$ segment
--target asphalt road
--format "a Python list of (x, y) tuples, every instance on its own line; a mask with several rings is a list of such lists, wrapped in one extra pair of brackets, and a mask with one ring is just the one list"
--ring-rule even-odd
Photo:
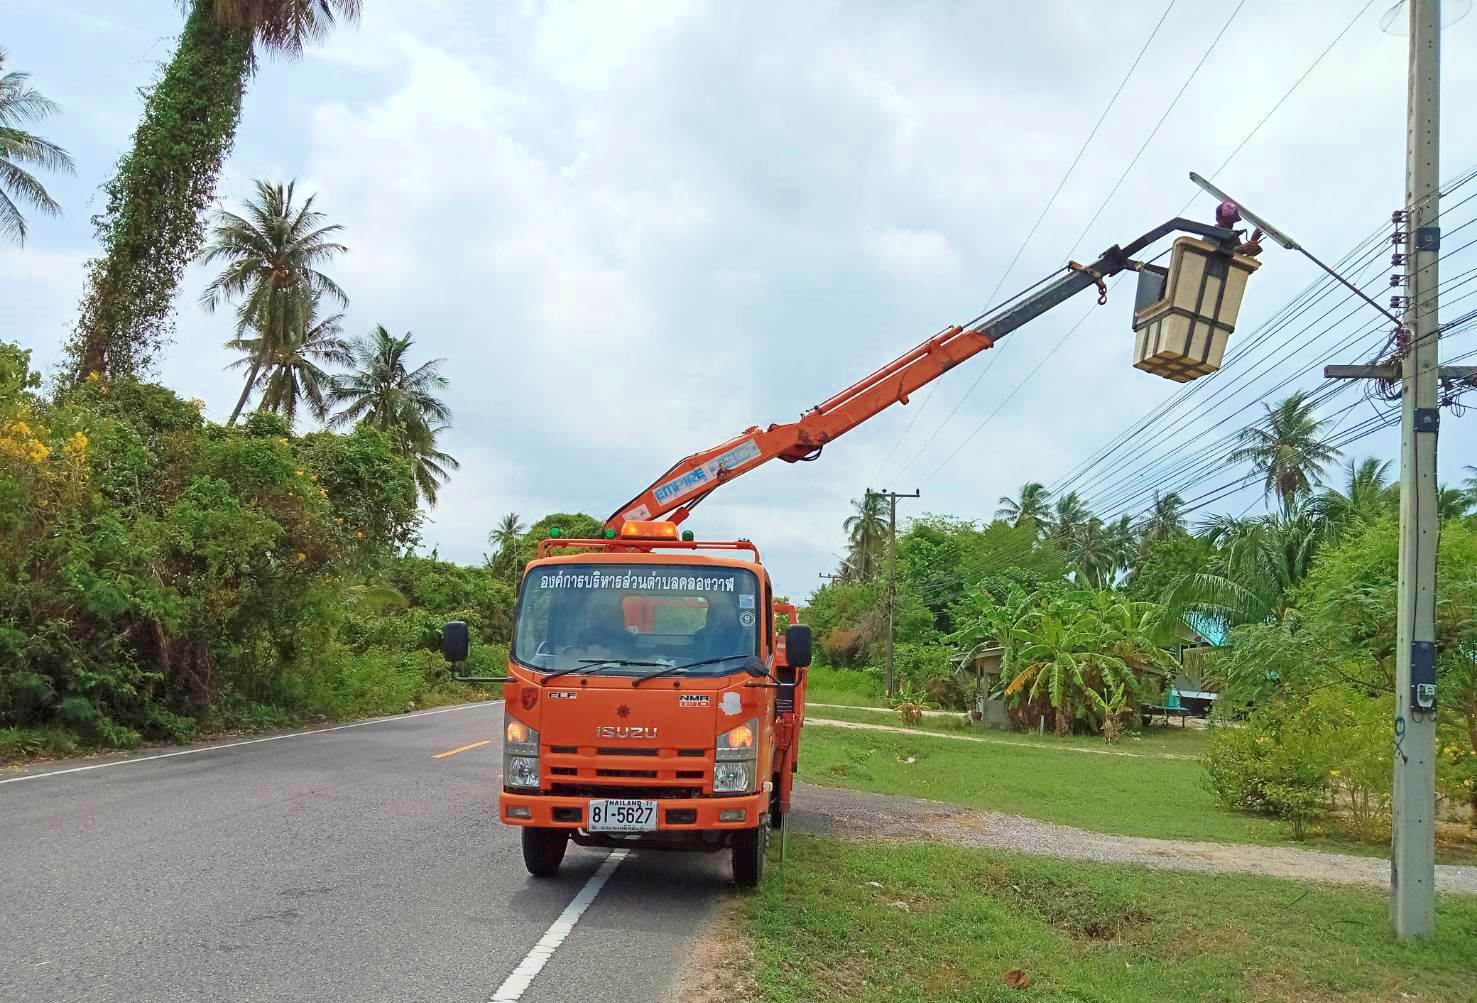
[[(152, 758), (52, 763), (0, 775), (0, 1001), (388, 1000), (483, 1001), (513, 998), (506, 983), (582, 891), (608, 853), (571, 846), (559, 878), (538, 882), (523, 869), (517, 832), (495, 819), (501, 752), (501, 703), (448, 709), (333, 730)], [(664, 1000), (705, 917), (732, 889), (726, 855), (647, 854), (625, 857), (520, 997), (527, 1002)]]

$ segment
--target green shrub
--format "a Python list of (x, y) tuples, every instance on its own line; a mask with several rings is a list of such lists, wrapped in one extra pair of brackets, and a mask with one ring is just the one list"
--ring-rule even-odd
[(1307, 823), (1319, 816), (1363, 839), (1379, 838), (1388, 824), (1392, 767), (1389, 732), (1393, 701), (1368, 697), (1349, 687), (1334, 686), (1315, 691), (1305, 699), (1276, 699), (1254, 711), (1243, 726), (1216, 728), (1203, 759), (1207, 789), (1227, 808), (1270, 814), (1288, 821), (1300, 837)]

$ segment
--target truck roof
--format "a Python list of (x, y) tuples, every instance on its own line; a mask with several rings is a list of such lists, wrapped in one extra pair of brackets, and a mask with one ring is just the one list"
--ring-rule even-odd
[[(767, 571), (754, 553), (752, 558), (702, 553), (700, 543), (697, 549), (687, 548), (673, 552), (653, 551), (645, 546), (633, 547), (623, 545), (618, 549), (598, 550), (540, 558), (530, 562), (527, 567), (563, 564), (614, 563), (700, 564), (714, 566), (742, 568), (759, 572), (767, 577)], [(584, 546), (586, 541), (568, 541), (569, 546)], [(605, 541), (588, 541), (597, 545)]]

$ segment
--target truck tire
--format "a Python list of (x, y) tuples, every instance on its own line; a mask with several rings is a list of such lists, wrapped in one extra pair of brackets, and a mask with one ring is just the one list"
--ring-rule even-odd
[(732, 843), (732, 866), (734, 879), (738, 887), (748, 889), (756, 888), (762, 880), (767, 843), (768, 825), (762, 825), (756, 828), (734, 831)]
[(564, 829), (524, 827), (522, 831), (522, 850), (526, 868), (534, 877), (547, 878), (556, 875), (564, 857), (569, 839), (569, 831)]

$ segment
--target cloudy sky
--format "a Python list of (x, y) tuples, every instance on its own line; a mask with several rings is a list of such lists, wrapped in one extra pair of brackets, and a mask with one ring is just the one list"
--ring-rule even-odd
[[(252, 83), (218, 197), (234, 209), (255, 179), (296, 180), (345, 231), (351, 251), (330, 270), (351, 296), (347, 329), (413, 331), (421, 354), (446, 358), (456, 423), (444, 446), (464, 464), (426, 526), (426, 544), (457, 560), (478, 560), (497, 516), (580, 509), (602, 517), (680, 458), (758, 424), (789, 420), (940, 328), (979, 314), (1167, 4), (1000, 3), (486, 3), (481, 0), (365, 0), (363, 21), (293, 63), (267, 58)], [(1224, 0), (1178, 0), (1058, 198), (1002, 285), (1008, 293), (1176, 214), (1196, 193), (1186, 172), (1214, 172), (1356, 14), (1352, 28), (1216, 179), (1329, 261), (1374, 232), (1403, 199), (1406, 40), (1379, 29), (1390, 0), (1245, 2), (1131, 171), (1123, 173), (1236, 7)], [(763, 467), (713, 495), (689, 523), (704, 537), (749, 536), (759, 543), (782, 591), (806, 595), (843, 545), (840, 523), (866, 486), (923, 491), (902, 510), (986, 517), (1025, 480), (1056, 483), (1103, 443), (1180, 389), (1129, 367), (1132, 287), (1125, 281), (1101, 309), (1085, 294), (833, 445), (819, 463)], [(0, 45), (64, 111), (43, 130), (76, 156), (78, 175), (48, 181), (66, 216), (37, 220), (25, 249), (0, 248), (0, 337), (19, 339), (49, 369), (76, 309), (100, 186), (131, 136), (145, 88), (169, 57), (183, 17), (162, 0), (5, 0)], [(1212, 408), (1175, 436), (1189, 454), (1259, 410), (1258, 394), (1318, 361), (1362, 361), (1361, 351), (1328, 352), (1379, 317), (1342, 311), (1300, 334), (1323, 307), (1274, 336)], [(223, 348), (229, 322), (194, 305), (207, 275), (191, 271), (159, 378), (223, 418), (240, 389)], [(1446, 31), (1444, 177), (1477, 165), (1475, 16)], [(1272, 248), (1249, 290), (1237, 337), (1247, 338), (1317, 276), (1308, 262)], [(1142, 506), (1109, 482), (1154, 457), (1152, 436), (1141, 436), (1083, 486), (1108, 515)], [(1476, 417), (1444, 424), (1442, 469), (1449, 480), (1477, 459)], [(1447, 231), (1477, 215), (1473, 182), (1450, 197)], [(1248, 489), (1199, 512), (1257, 510), (1260, 492)], [(1353, 448), (1395, 457), (1398, 442), (1386, 431)], [(1179, 488), (1199, 497), (1228, 479), (1222, 468)], [(1448, 257), (1444, 279), (1477, 266), (1477, 250)], [(1384, 298), (1384, 251), (1361, 275)], [(1445, 355), (1477, 350), (1477, 336), (1454, 335)], [(1020, 383), (1085, 315), (1087, 319), (1027, 383)], [(1368, 406), (1339, 418), (1349, 428), (1375, 413)], [(1200, 196), (1189, 213), (1208, 220), (1214, 204)], [(1448, 320), (1477, 304), (1445, 307)]]

